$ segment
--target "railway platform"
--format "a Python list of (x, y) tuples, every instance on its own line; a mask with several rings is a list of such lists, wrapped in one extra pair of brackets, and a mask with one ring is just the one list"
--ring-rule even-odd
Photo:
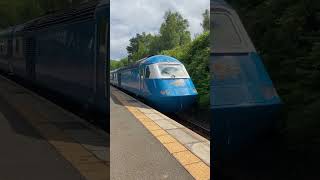
[(173, 120), (123, 92), (111, 86), (110, 89), (110, 122), (110, 128), (111, 150), (110, 154), (111, 170), (111, 179), (206, 179), (210, 179), (210, 141), (204, 138)]
[(92, 125), (80, 118), (32, 92), (13, 82), (1, 76), (0, 77), (0, 137), (2, 144), (0, 150), (0, 169), (1, 167), (0, 179), (15, 180), (25, 179), (40, 180), (46, 179), (47, 180), (77, 180), (81, 179), (96, 180), (102, 180), (109, 179), (109, 173), (108, 138), (108, 134)]

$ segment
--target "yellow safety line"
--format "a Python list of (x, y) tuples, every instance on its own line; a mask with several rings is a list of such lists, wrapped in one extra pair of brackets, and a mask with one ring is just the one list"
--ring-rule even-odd
[(143, 124), (145, 128), (149, 130), (149, 132), (155, 136), (160, 142), (178, 161), (195, 179), (200, 180), (206, 180), (210, 179), (210, 167), (206, 164), (199, 158), (190, 151), (183, 145), (177, 140), (169, 134), (141, 111), (137, 108), (131, 105), (133, 104), (127, 101), (124, 95), (120, 94), (119, 91), (111, 91), (112, 93), (129, 111), (131, 113)]

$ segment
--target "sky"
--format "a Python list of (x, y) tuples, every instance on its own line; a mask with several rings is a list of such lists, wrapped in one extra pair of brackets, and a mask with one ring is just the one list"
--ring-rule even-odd
[(158, 34), (161, 24), (164, 20), (163, 18), (166, 11), (169, 10), (174, 11), (178, 11), (183, 17), (189, 21), (189, 30), (193, 39), (195, 34), (198, 34), (202, 32), (201, 24), (203, 19), (202, 14), (206, 9), (210, 9), (210, 0), (111, 0), (110, 3), (111, 16), (110, 21), (110, 55), (112, 60), (118, 60), (122, 58), (127, 56), (126, 48), (129, 44), (129, 40), (133, 37), (138, 33), (144, 32), (154, 34)]

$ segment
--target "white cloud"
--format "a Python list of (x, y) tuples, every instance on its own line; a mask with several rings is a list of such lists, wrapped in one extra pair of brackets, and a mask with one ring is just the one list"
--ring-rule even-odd
[(168, 10), (177, 11), (182, 14), (184, 18), (188, 19), (189, 23), (189, 29), (192, 35), (202, 32), (202, 27), (199, 25), (202, 21), (202, 13), (210, 7), (210, 0), (111, 0), (110, 5), (111, 14), (110, 27), (111, 31), (110, 34), (111, 42), (110, 40), (111, 50), (111, 59), (119, 59), (127, 55), (126, 47), (129, 43), (129, 39), (133, 37), (137, 33), (145, 32), (154, 34), (157, 33), (163, 20), (164, 13)]

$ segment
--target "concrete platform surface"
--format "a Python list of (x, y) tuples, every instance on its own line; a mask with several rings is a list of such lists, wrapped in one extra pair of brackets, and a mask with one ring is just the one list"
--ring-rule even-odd
[[(138, 129), (133, 133), (141, 139), (147, 137), (156, 140), (162, 145), (156, 151), (152, 151), (151, 155), (157, 151), (161, 152), (164, 148), (168, 155), (175, 158), (177, 162), (196, 179), (210, 179), (210, 142), (206, 139), (197, 134), (180, 124), (150, 107), (140, 102), (136, 99), (113, 87), (111, 87), (112, 103), (111, 102), (111, 156), (113, 156), (113, 143), (114, 137), (112, 133), (115, 129), (122, 130), (114, 127), (119, 126), (124, 126), (122, 129), (126, 129), (131, 132), (131, 128)], [(146, 148), (141, 146), (145, 146), (145, 143), (139, 141), (138, 148)], [(128, 135), (121, 137), (126, 139), (130, 136)], [(137, 153), (140, 153), (141, 149), (136, 149)], [(140, 126), (145, 128), (136, 128)], [(139, 132), (144, 132), (144, 134), (138, 133)], [(124, 121), (123, 119), (129, 119)], [(136, 124), (132, 124), (133, 121)], [(111, 163), (113, 164), (112, 158)]]
[(0, 179), (12, 180), (27, 179), (38, 180), (49, 179), (74, 180), (78, 179), (99, 180), (104, 180), (109, 179), (109, 158), (108, 135), (103, 131), (98, 129), (80, 118), (13, 82), (0, 76), (0, 138), (3, 143), (0, 149), (0, 169), (1, 167)]
[(44, 179), (53, 180), (59, 179), (64, 180), (74, 180), (85, 179), (79, 172), (52, 147), (46, 140), (42, 138), (40, 134), (35, 131), (33, 127), (29, 124), (6, 104), (7, 103), (0, 99), (0, 140), (2, 143), (0, 150), (0, 167), (1, 171), (0, 175), (0, 179), (7, 180), (20, 180), (29, 179), (40, 180)]
[(111, 125), (110, 123), (111, 131), (110, 135), (111, 143), (110, 159), (111, 167), (111, 179), (119, 180), (126, 179), (126, 180), (141, 179), (149, 180), (150, 179), (178, 179), (185, 180), (193, 178), (165, 148), (157, 139), (151, 135), (128, 110), (113, 96), (110, 100), (110, 110), (111, 118), (110, 116)]

